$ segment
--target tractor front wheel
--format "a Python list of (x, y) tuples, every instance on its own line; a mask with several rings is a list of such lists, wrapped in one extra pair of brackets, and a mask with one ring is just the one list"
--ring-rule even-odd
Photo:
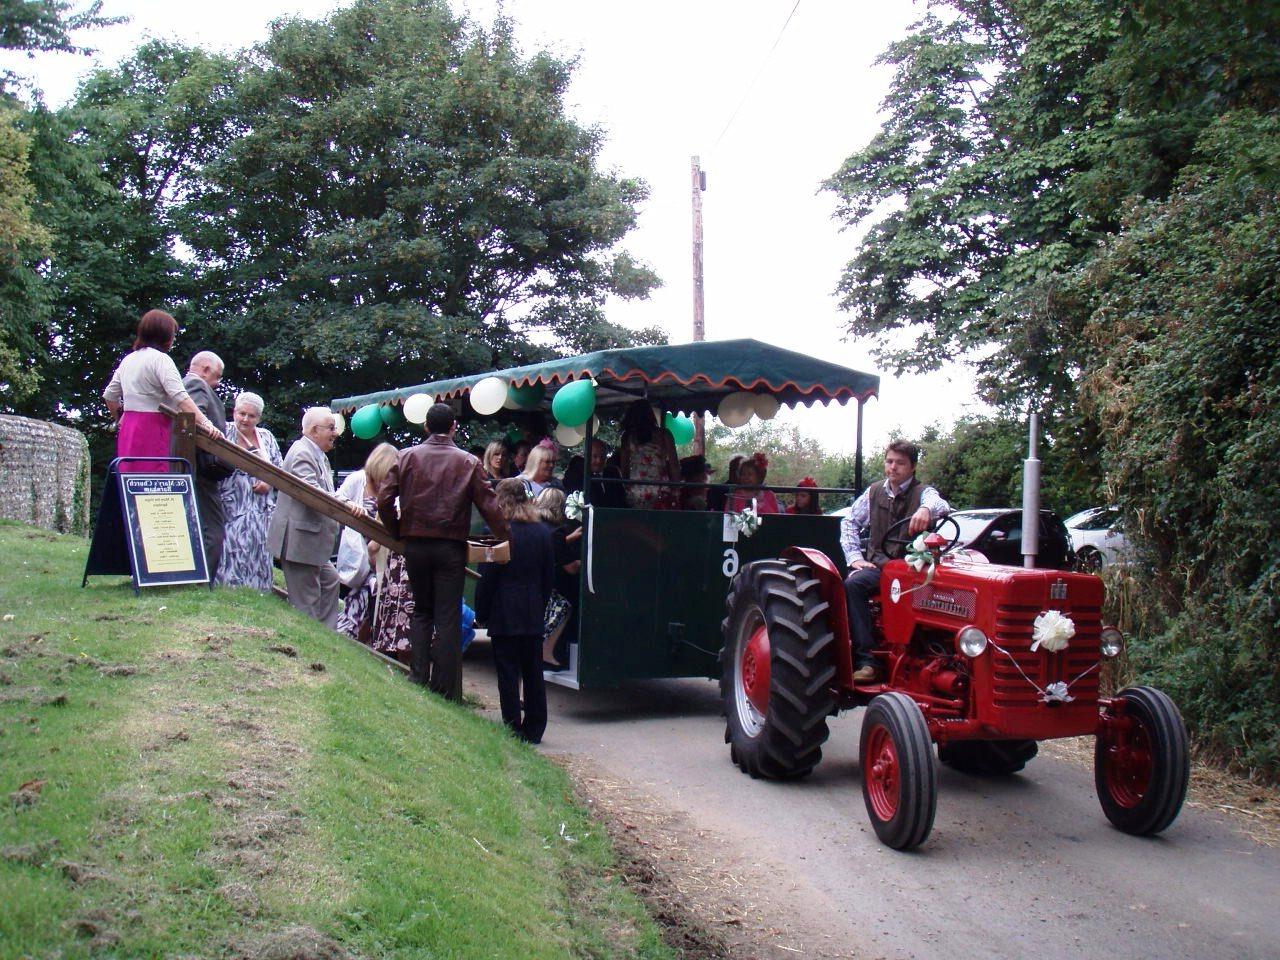
[(886, 693), (872, 699), (862, 723), (860, 750), (864, 801), (875, 832), (881, 841), (894, 849), (905, 850), (916, 847), (928, 837), (935, 819), (937, 787), (932, 743), (924, 716), (915, 702), (902, 693)]
[(727, 616), (723, 624), (721, 696), (726, 720), (726, 736), (734, 763), (753, 777), (787, 779), (807, 775), (821, 759), (821, 746), (829, 736), (826, 718), (836, 709), (834, 641), (818, 582), (806, 566), (764, 559), (745, 566), (734, 579), (727, 601)]
[(1151, 687), (1139, 686), (1123, 690), (1117, 697), (1124, 708), (1103, 722), (1095, 746), (1095, 781), (1100, 803), (1108, 819), (1122, 831), (1136, 835), (1152, 835), (1163, 831), (1176, 819), (1184, 802), (1189, 778), (1189, 755), (1186, 729), (1177, 707), (1167, 695)]

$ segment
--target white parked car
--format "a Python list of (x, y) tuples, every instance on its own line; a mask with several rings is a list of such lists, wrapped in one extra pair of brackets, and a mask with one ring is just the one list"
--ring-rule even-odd
[(1082, 569), (1098, 570), (1117, 562), (1125, 562), (1129, 557), (1127, 540), (1121, 528), (1121, 514), (1115, 507), (1096, 507), (1081, 511), (1066, 520), (1065, 524), (1069, 531), (1078, 562)]

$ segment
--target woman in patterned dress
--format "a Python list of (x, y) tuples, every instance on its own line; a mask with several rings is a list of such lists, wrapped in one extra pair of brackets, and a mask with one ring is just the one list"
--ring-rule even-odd
[[(221, 482), (219, 489), (226, 517), (224, 551), (214, 582), (227, 586), (246, 586), (265, 592), (271, 589), (273, 581), (272, 560), (266, 546), (267, 531), (276, 501), (276, 491), (268, 484), (237, 469), (231, 476)], [(277, 440), (266, 428), (258, 426), (264, 406), (262, 398), (255, 393), (243, 392), (236, 397), (232, 421), (226, 428), (226, 438), (246, 450), (279, 467), (284, 466)]]
[[(336, 629), (350, 638), (370, 642), (371, 636), (361, 636), (361, 629), (372, 616), (379, 553), (385, 548), (375, 541), (368, 541), (351, 528), (343, 530), (339, 559), (340, 576), (347, 576), (342, 560), (348, 539), (361, 544), (368, 557), (367, 573), (357, 582), (345, 580), (349, 588), (336, 624)], [(353, 503), (361, 503), (367, 514), (376, 519), (376, 494), (378, 486), (399, 455), (396, 449), (391, 443), (380, 443), (370, 452), (362, 469), (354, 472), (345, 479), (337, 492), (339, 496)], [(353, 570), (350, 576), (359, 577), (359, 570)]]
[[(674, 442), (670, 432), (658, 426), (653, 409), (646, 400), (640, 399), (630, 405), (622, 421), (623, 432), (620, 445), (622, 478), (629, 480), (679, 481), (679, 465)], [(634, 508), (662, 509), (669, 507), (673, 501), (671, 488), (646, 484), (626, 487), (627, 505)]]

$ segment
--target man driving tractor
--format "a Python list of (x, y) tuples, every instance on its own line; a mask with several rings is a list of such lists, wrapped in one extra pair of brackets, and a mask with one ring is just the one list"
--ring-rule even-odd
[[(914, 444), (896, 439), (888, 445), (885, 456), (885, 480), (874, 483), (856, 499), (848, 517), (841, 522), (841, 544), (849, 569), (845, 584), (851, 636), (854, 648), (854, 683), (870, 683), (878, 680), (879, 668), (873, 654), (873, 628), (869, 602), (879, 595), (881, 570), (889, 560), (902, 558), (907, 546), (901, 542), (882, 543), (886, 532), (895, 524), (909, 517), (909, 534), (913, 538), (950, 512), (950, 507), (934, 487), (921, 483), (915, 476), (920, 450)], [(870, 520), (869, 558), (862, 555), (858, 533)]]

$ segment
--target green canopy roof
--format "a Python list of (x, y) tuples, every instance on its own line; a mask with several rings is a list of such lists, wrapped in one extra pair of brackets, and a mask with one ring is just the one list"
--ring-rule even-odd
[[(412, 394), (427, 393), (444, 402), (464, 397), (477, 382), (489, 376), (501, 377), (515, 387), (541, 383), (547, 388), (542, 408), (547, 410), (557, 387), (590, 376), (597, 384), (597, 409), (621, 408), (641, 396), (669, 410), (690, 413), (714, 411), (723, 397), (740, 390), (774, 395), (783, 406), (818, 402), (863, 400), (878, 394), (879, 376), (860, 372), (800, 353), (749, 339), (735, 340), (604, 350), (573, 357), (358, 396), (334, 398), (330, 405), (336, 411), (347, 412), (372, 403), (399, 405)], [(459, 412), (472, 413), (467, 404)]]

